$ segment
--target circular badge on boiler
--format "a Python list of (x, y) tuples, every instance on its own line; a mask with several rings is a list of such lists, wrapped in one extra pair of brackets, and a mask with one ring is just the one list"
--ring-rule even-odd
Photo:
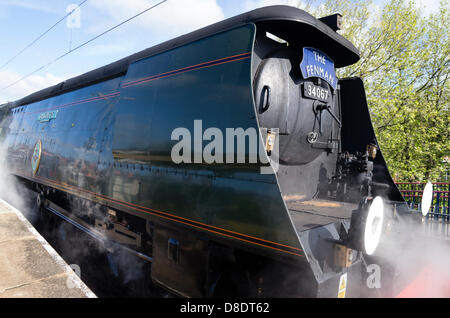
[(37, 172), (39, 168), (40, 164), (42, 149), (42, 143), (40, 139), (36, 144), (34, 148), (31, 160), (31, 165), (33, 174), (34, 176)]

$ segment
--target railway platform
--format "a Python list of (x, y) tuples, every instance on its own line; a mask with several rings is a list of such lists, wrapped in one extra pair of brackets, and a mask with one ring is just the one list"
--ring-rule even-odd
[(95, 294), (84, 284), (74, 271), (36, 230), (20, 212), (0, 198), (0, 298), (95, 298)]

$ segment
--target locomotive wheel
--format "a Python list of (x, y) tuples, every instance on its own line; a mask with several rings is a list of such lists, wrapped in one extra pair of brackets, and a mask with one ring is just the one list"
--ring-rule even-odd
[(36, 202), (37, 206), (40, 210), (44, 207), (44, 196), (42, 194), (38, 194), (36, 198)]
[(43, 203), (44, 199), (42, 194), (37, 194), (36, 197), (35, 201), (36, 203), (34, 207), (33, 208), (33, 213), (35, 217), (36, 224), (37, 226), (41, 226), (43, 221), (44, 215), (43, 207)]

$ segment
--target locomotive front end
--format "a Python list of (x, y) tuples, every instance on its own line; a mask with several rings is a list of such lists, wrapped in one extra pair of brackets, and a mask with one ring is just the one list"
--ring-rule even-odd
[(341, 22), (341, 15), (335, 15), (316, 20), (306, 18), (300, 23), (294, 23), (288, 19), (258, 23), (252, 65), (255, 108), (260, 128), (278, 136), (279, 150), (276, 154), (268, 153), (272, 161), (276, 161), (276, 176), (286, 209), (297, 234), (305, 257), (310, 269), (310, 275), (300, 278), (303, 292), (307, 295), (329, 297), (380, 295), (380, 291), (366, 285), (367, 278), (371, 273), (370, 255), (375, 254), (394, 211), (408, 210), (403, 199), (392, 179), (378, 145), (371, 121), (362, 81), (358, 78), (338, 79), (336, 69), (355, 63), (360, 58), (357, 49), (348, 41), (336, 32)]

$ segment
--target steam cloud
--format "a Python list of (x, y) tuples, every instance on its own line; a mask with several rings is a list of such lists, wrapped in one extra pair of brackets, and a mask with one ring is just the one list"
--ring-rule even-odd
[[(143, 278), (147, 269), (142, 263), (137, 262), (136, 257), (132, 256), (128, 253), (118, 248), (112, 249), (99, 242), (95, 241), (84, 234), (82, 234), (72, 225), (64, 221), (50, 222), (48, 218), (41, 218), (37, 206), (36, 197), (37, 193), (29, 190), (20, 184), (14, 176), (10, 174), (10, 170), (8, 166), (7, 147), (5, 144), (0, 142), (0, 198), (6, 201), (15, 207), (24, 214), (29, 221), (40, 230), (46, 232), (45, 236), (65, 259), (79, 263), (81, 267), (81, 274), (88, 272), (93, 275), (98, 271), (98, 266), (109, 266), (110, 268), (117, 267), (121, 275), (117, 277), (118, 283), (124, 285)], [(82, 203), (77, 200), (73, 200), (70, 205), (80, 213), (86, 215), (93, 215), (96, 205)], [(104, 263), (105, 255), (109, 261)], [(42, 224), (41, 220), (45, 220), (46, 224)]]
[[(0, 197), (14, 206), (21, 211), (28, 211), (31, 204), (31, 199), (35, 203), (34, 198), (30, 198), (29, 196), (24, 196), (22, 192), (19, 190), (19, 186), (13, 176), (9, 173), (9, 169), (7, 163), (7, 155), (6, 146), (0, 142)], [(28, 214), (27, 218), (34, 216)]]
[[(406, 215), (399, 217), (398, 221), (385, 236), (377, 249), (376, 254), (381, 261), (393, 268), (392, 285), (392, 296), (401, 297), (450, 297), (450, 224), (442, 220), (423, 218), (421, 214), (417, 212), (417, 215)], [(381, 280), (386, 285), (386, 281)]]

